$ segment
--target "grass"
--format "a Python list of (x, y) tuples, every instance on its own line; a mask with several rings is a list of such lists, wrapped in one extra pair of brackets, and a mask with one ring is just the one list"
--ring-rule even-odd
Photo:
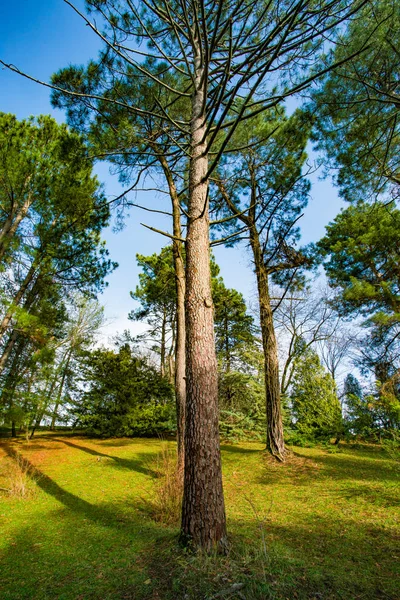
[(388, 454), (373, 446), (345, 447), (334, 453), (322, 448), (294, 448), (293, 456), (286, 465), (277, 464), (266, 457), (258, 443), (222, 445), (224, 480), (231, 550), (227, 557), (188, 555), (177, 546), (177, 525), (166, 525), (155, 520), (152, 508), (159, 478), (160, 451), (167, 443), (148, 439), (93, 440), (88, 438), (45, 434), (30, 442), (5, 440), (0, 443), (0, 488), (7, 488), (6, 479), (17, 456), (22, 455), (36, 493), (25, 498), (0, 492), (0, 596), (2, 600), (128, 600), (207, 600), (220, 598), (255, 600), (320, 599), (351, 600), (400, 599), (397, 568), (400, 559), (398, 527), (399, 468)]

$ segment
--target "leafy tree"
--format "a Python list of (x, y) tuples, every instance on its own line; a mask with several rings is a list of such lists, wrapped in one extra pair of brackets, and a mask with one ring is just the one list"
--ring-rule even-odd
[[(108, 223), (110, 213), (96, 178), (92, 174), (93, 163), (89, 160), (87, 149), (81, 137), (49, 117), (39, 117), (37, 121), (32, 120), (19, 122), (12, 116), (6, 115), (2, 117), (3, 134), (9, 141), (10, 157), (7, 153), (0, 167), (0, 179), (5, 182), (2, 189), (2, 198), (5, 252), (7, 256), (7, 268), (2, 277), (2, 298), (3, 310), (0, 323), (0, 339), (3, 345), (3, 351), (0, 360), (0, 372), (4, 369), (13, 349), (21, 319), (29, 313), (30, 307), (38, 301), (48, 286), (62, 287), (64, 296), (69, 296), (74, 289), (91, 296), (103, 288), (105, 276), (116, 266), (108, 259), (108, 253), (100, 237), (102, 228)], [(17, 187), (21, 180), (28, 182), (22, 191)], [(14, 205), (9, 200), (15, 197)]]
[(57, 123), (52, 117), (43, 115), (19, 121), (11, 114), (0, 113), (0, 261), (9, 260), (24, 240), (36, 234), (38, 228), (44, 228), (48, 222), (54, 227), (65, 226), (68, 218), (70, 227), (88, 221), (91, 211), (100, 209), (97, 193), (99, 185), (92, 173), (92, 163), (89, 159), (87, 149), (79, 135), (69, 130), (66, 125)]
[(349, 429), (350, 433), (364, 437), (377, 436), (381, 437), (382, 433), (393, 432), (400, 429), (400, 390), (398, 381), (398, 377), (390, 380), (385, 384), (380, 384), (373, 390), (366, 394), (364, 394), (358, 381), (350, 375), (346, 378), (345, 387), (347, 428)]
[(360, 400), (363, 396), (363, 394), (361, 386), (358, 380), (352, 373), (348, 373), (344, 382), (344, 394), (347, 399), (350, 395), (358, 397)]
[[(172, 146), (177, 142), (189, 158), (186, 254), (186, 321), (188, 345), (187, 350), (187, 409), (185, 447), (185, 479), (182, 515), (182, 539), (209, 550), (215, 545), (226, 546), (226, 526), (218, 435), (218, 396), (217, 363), (214, 344), (209, 251), (209, 180), (239, 123), (273, 106), (304, 89), (334, 65), (326, 59), (323, 42), (364, 4), (337, 0), (316, 5), (307, 1), (300, 5), (273, 5), (258, 1), (210, 2), (165, 2), (162, 7), (153, 2), (109, 1), (88, 0), (87, 5), (102, 21), (101, 30), (76, 8), (75, 9), (106, 46), (101, 55), (111, 69), (102, 98), (107, 98), (107, 84), (111, 80), (112, 85), (129, 74), (158, 84), (159, 88), (169, 90), (176, 99), (186, 98), (191, 107), (184, 119), (173, 119), (174, 100), (154, 97), (153, 110), (144, 109), (122, 97), (115, 101), (138, 114), (157, 116), (161, 126), (171, 127)], [(178, 86), (170, 86), (149, 67), (161, 63), (180, 77)], [(68, 95), (78, 94), (67, 77), (56, 87)], [(219, 146), (215, 154), (213, 148), (218, 136)], [(84, 95), (90, 99), (93, 95), (90, 90)], [(243, 102), (237, 107), (239, 97)]]
[(171, 362), (174, 346), (176, 331), (176, 296), (175, 279), (172, 250), (171, 246), (167, 246), (159, 253), (147, 257), (138, 254), (136, 258), (138, 266), (143, 270), (139, 275), (139, 283), (135, 292), (131, 292), (131, 297), (141, 303), (140, 308), (129, 313), (129, 318), (133, 320), (146, 320), (150, 330), (138, 337), (143, 340), (150, 339), (153, 343), (152, 350), (160, 355), (160, 373), (163, 378), (167, 372), (167, 358), (169, 358), (169, 371), (170, 381), (174, 380), (173, 366)]
[(247, 350), (254, 345), (255, 341), (254, 335), (255, 331), (254, 321), (252, 316), (248, 314), (246, 304), (242, 294), (234, 289), (227, 289), (221, 277), (214, 278), (212, 285), (215, 313), (215, 329), (217, 354), (220, 358), (223, 371), (228, 373), (242, 360)]
[(44, 390), (42, 384), (46, 378), (51, 364), (54, 360), (56, 345), (61, 336), (66, 317), (65, 306), (61, 297), (59, 287), (46, 284), (41, 292), (29, 305), (25, 302), (24, 309), (20, 310), (18, 316), (18, 324), (14, 329), (5, 347), (2, 358), (9, 357), (8, 368), (2, 372), (1, 381), (1, 396), (0, 405), (6, 422), (12, 421), (12, 436), (16, 436), (16, 425), (24, 425), (27, 431), (36, 413), (41, 410), (44, 400)]
[(215, 277), (212, 282), (213, 297), (215, 312), (214, 318), (215, 322), (216, 349), (219, 362), (219, 407), (223, 409), (237, 410), (241, 413), (247, 409), (251, 412), (255, 410), (259, 412), (259, 395), (263, 393), (263, 383), (255, 366), (257, 351), (255, 336), (256, 331), (253, 318), (248, 312), (244, 298), (236, 289), (227, 289), (221, 277)]
[[(386, 0), (375, 0), (365, 5), (358, 17), (351, 23), (340, 45), (335, 51), (337, 61), (348, 53), (363, 49), (361, 53), (329, 74), (323, 87), (314, 94), (313, 116), (316, 120), (316, 136), (318, 148), (326, 153), (333, 167), (338, 169), (338, 183), (346, 200), (365, 200), (368, 191), (378, 194), (390, 189), (398, 196), (400, 183), (399, 156), (400, 133), (399, 124), (400, 96), (399, 91), (400, 54), (398, 49), (400, 44), (400, 11), (398, 3)], [(365, 35), (370, 39), (365, 47)]]
[(330, 283), (338, 292), (336, 304), (340, 312), (345, 315), (359, 314), (366, 318), (365, 324), (370, 328), (371, 332), (368, 346), (374, 348), (373, 364), (378, 365), (387, 360), (389, 354), (399, 355), (398, 339), (400, 320), (399, 256), (400, 240), (400, 212), (393, 203), (377, 203), (372, 206), (366, 203), (359, 203), (341, 212), (327, 228), (327, 233), (317, 245), (325, 259), (325, 270)]
[(238, 127), (233, 143), (243, 149), (232, 153), (222, 163), (215, 183), (222, 201), (222, 216), (218, 226), (229, 229), (227, 239), (236, 241), (243, 237), (248, 240), (252, 253), (257, 281), (262, 339), (265, 367), (267, 430), (267, 449), (279, 459), (284, 461), (285, 451), (280, 392), (278, 350), (273, 318), (273, 314), (277, 307), (273, 308), (271, 300), (270, 286), (273, 280), (284, 288), (283, 295), (302, 284), (301, 269), (310, 264), (306, 254), (295, 249), (301, 235), (297, 223), (308, 200), (309, 183), (302, 175), (302, 168), (306, 158), (305, 149), (309, 132), (309, 124), (305, 121), (303, 112), (297, 111), (291, 118), (287, 118), (282, 108), (278, 107), (276, 111), (262, 114), (245, 126)]
[(293, 422), (293, 426), (300, 435), (307, 439), (316, 439), (329, 438), (338, 434), (342, 427), (342, 415), (335, 384), (330, 374), (325, 371), (321, 364), (317, 354), (312, 349), (306, 349), (299, 357), (296, 362), (296, 369), (292, 385), (290, 397)]
[(172, 388), (166, 379), (161, 377), (157, 371), (146, 363), (144, 359), (132, 355), (130, 348), (126, 345), (119, 349), (118, 353), (111, 350), (100, 349), (87, 353), (82, 375), (86, 388), (76, 400), (75, 412), (80, 424), (93, 434), (111, 436), (120, 436), (144, 434), (151, 435), (174, 428), (174, 414), (172, 398)]
[(371, 410), (370, 411), (371, 406), (366, 396), (365, 398), (360, 383), (350, 372), (345, 379), (344, 388), (344, 395), (345, 399), (347, 428), (349, 429), (350, 433), (362, 435), (370, 435), (374, 428), (373, 418)]

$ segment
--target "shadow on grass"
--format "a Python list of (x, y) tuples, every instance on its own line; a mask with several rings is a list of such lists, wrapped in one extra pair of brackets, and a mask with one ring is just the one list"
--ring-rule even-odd
[(261, 454), (265, 451), (264, 450), (263, 448), (243, 448), (239, 446), (231, 444), (226, 444), (226, 443), (221, 445), (221, 451), (223, 452), (239, 454), (254, 454), (256, 453)]
[(312, 460), (323, 468), (318, 471), (318, 476), (339, 480), (345, 479), (379, 481), (385, 480), (390, 481), (400, 481), (399, 474), (388, 457), (382, 453), (370, 454), (366, 455), (361, 452), (357, 451), (357, 455), (353, 457), (348, 452), (344, 452), (337, 455), (333, 454), (328, 454), (313, 456)]
[[(186, 556), (175, 546), (154, 547), (147, 560), (147, 568), (152, 580), (157, 580), (166, 592), (161, 598), (194, 600), (210, 598), (221, 598), (253, 600), (397, 600), (399, 589), (396, 583), (395, 560), (397, 541), (391, 530), (375, 527), (363, 527), (350, 520), (320, 519), (316, 521), (283, 526), (269, 522), (264, 526), (254, 520), (245, 524), (234, 521), (229, 522), (232, 546), (228, 557)], [(237, 594), (234, 590), (239, 583)]]
[[(118, 439), (112, 438), (114, 439), (109, 439), (105, 440), (103, 439), (99, 440), (99, 444), (103, 447), (117, 447), (132, 446), (134, 442), (133, 438), (125, 439)], [(141, 438), (141, 442), (144, 441), (144, 438)]]
[[(178, 549), (175, 539), (176, 530), (172, 531), (132, 513), (131, 519), (118, 512), (114, 504), (94, 505), (65, 490), (16, 451), (11, 445), (6, 445), (6, 452), (12, 458), (22, 460), (39, 487), (69, 510), (60, 515), (46, 514), (14, 537), (2, 559), (2, 591), (4, 598), (38, 600), (53, 598), (95, 600), (196, 600), (215, 597), (233, 600), (311, 600), (394, 600), (398, 598), (394, 571), (397, 542), (391, 529), (354, 521), (336, 513), (330, 517), (323, 517), (299, 511), (295, 523), (281, 524), (271, 521), (259, 523), (255, 518), (242, 522), (231, 520), (228, 528), (234, 533), (231, 554), (227, 557), (190, 556)], [(233, 584), (242, 584), (239, 590), (231, 592)]]
[(54, 498), (66, 507), (73, 511), (82, 515), (91, 520), (100, 522), (104, 525), (114, 525), (117, 521), (116, 512), (108, 509), (92, 504), (59, 486), (56, 482), (38, 468), (25, 457), (18, 453), (17, 450), (9, 445), (5, 445), (4, 449), (8, 456), (19, 463), (21, 467), (40, 489)]
[(100, 452), (89, 447), (59, 438), (52, 438), (55, 440), (75, 449), (80, 450), (94, 456), (101, 458), (106, 458), (114, 461), (114, 466), (125, 469), (132, 470), (145, 475), (156, 477), (157, 473), (148, 465), (145, 463), (150, 463), (151, 459), (155, 457), (157, 453), (150, 453), (145, 455), (143, 459), (127, 459)]

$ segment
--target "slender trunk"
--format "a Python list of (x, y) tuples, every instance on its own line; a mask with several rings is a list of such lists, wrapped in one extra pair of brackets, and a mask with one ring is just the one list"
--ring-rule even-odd
[(260, 320), (262, 335), (265, 375), (267, 428), (266, 437), (267, 450), (276, 458), (283, 461), (286, 453), (284, 442), (280, 389), (278, 352), (269, 292), (268, 275), (263, 259), (259, 238), (253, 226), (250, 231), (250, 240), (255, 264), (259, 298)]
[[(225, 338), (224, 342), (225, 350), (224, 348), (225, 354), (225, 374), (229, 375), (231, 368), (231, 357), (229, 343), (229, 329), (227, 309), (226, 308), (224, 319), (224, 332)], [(234, 399), (234, 395), (231, 388), (230, 384), (228, 383), (226, 390), (227, 405), (229, 405), (231, 409), (233, 409)]]
[(172, 353), (169, 353), (168, 358), (168, 375), (169, 381), (171, 385), (174, 385), (174, 361)]
[(225, 550), (227, 543), (219, 438), (217, 362), (215, 348), (213, 308), (211, 285), (209, 242), (208, 184), (206, 177), (208, 168), (208, 159), (206, 151), (204, 108), (205, 98), (204, 73), (199, 66), (200, 58), (198, 53), (196, 60), (196, 90), (192, 96), (191, 151), (189, 182), (188, 225), (186, 244), (186, 380), (187, 386), (184, 485), (181, 538), (184, 543), (191, 543), (208, 551), (214, 548)]
[(165, 377), (165, 371), (166, 371), (165, 367), (166, 345), (166, 324), (167, 322), (166, 311), (164, 308), (161, 330), (161, 336), (160, 359), (160, 371), (161, 377)]
[(11, 215), (9, 217), (6, 221), (3, 228), (0, 232), (0, 261), (2, 260), (18, 228), (20, 223), (25, 217), (32, 203), (32, 195), (28, 193), (28, 197), (20, 209), (15, 216)]
[(17, 383), (17, 378), (19, 371), (19, 366), (20, 358), (22, 354), (24, 347), (24, 341), (22, 338), (17, 347), (13, 360), (11, 367), (7, 375), (3, 384), (2, 392), (1, 397), (1, 403), (4, 405), (8, 403), (10, 412), (13, 405), (13, 398), (15, 390)]
[[(52, 418), (50, 429), (53, 431), (55, 428), (55, 423), (58, 415), (57, 414), (60, 403), (61, 403), (62, 393), (64, 387), (65, 381), (69, 367), (72, 356), (72, 348), (67, 355), (66, 361), (59, 389), (58, 394), (53, 413)], [(54, 388), (54, 387), (53, 384), (49, 392), (49, 400)], [(54, 386), (56, 380), (54, 378)]]
[[(15, 390), (17, 383), (17, 377), (20, 358), (23, 350), (24, 345), (23, 341), (21, 341), (15, 353), (13, 361), (12, 366), (6, 378), (3, 386), (2, 399), (3, 403), (6, 403), (8, 400), (9, 407), (10, 413), (14, 403), (14, 398)], [(13, 438), (17, 438), (16, 427), (16, 422), (12, 418), (11, 424), (12, 430), (11, 434)]]
[[(47, 399), (47, 404), (51, 404), (52, 395), (57, 381), (57, 371), (51, 382), (49, 390), (47, 394), (46, 393)], [(49, 429), (53, 431), (55, 427), (55, 423), (57, 416), (58, 407), (58, 403), (57, 401), (53, 410), (51, 424)]]
[(0, 374), (3, 372), (12, 351), (15, 345), (16, 341), (18, 337), (18, 333), (17, 330), (13, 330), (13, 331), (5, 347), (2, 355), (0, 358)]
[(5, 332), (9, 325), (13, 316), (15, 307), (18, 306), (27, 290), (34, 276), (36, 269), (36, 264), (34, 263), (30, 268), (26, 276), (14, 298), (12, 304), (6, 313), (0, 325), (0, 341), (4, 336)]
[(51, 432), (55, 430), (55, 425), (57, 418), (58, 414), (59, 402), (56, 402), (53, 412), (52, 417), (50, 428)]
[(175, 276), (176, 296), (176, 330), (175, 353), (175, 390), (177, 421), (177, 441), (178, 469), (183, 471), (184, 461), (184, 442), (185, 420), (186, 394), (186, 338), (185, 311), (185, 291), (186, 287), (185, 276), (185, 269), (183, 253), (183, 245), (181, 241), (182, 234), (181, 221), (181, 212), (179, 198), (174, 181), (165, 156), (161, 154), (159, 158), (161, 164), (168, 183), (172, 205), (173, 221), (173, 255)]

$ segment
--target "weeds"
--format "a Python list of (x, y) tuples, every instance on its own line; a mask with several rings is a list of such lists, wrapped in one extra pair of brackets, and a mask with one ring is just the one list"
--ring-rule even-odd
[(382, 447), (392, 460), (396, 461), (396, 463), (400, 464), (400, 434), (392, 430), (392, 439), (384, 439), (381, 443)]
[(35, 475), (34, 470), (30, 464), (19, 454), (15, 453), (12, 458), (8, 463), (5, 472), (6, 487), (0, 488), (4, 492), (13, 497), (26, 499), (34, 495), (35, 489), (34, 485), (35, 479)]
[(183, 490), (183, 472), (178, 469), (177, 462), (176, 452), (165, 443), (162, 447), (160, 452), (152, 465), (152, 469), (156, 472), (156, 477), (154, 481), (153, 496), (150, 506), (151, 516), (156, 521), (168, 525), (174, 525), (178, 523), (180, 519)]

